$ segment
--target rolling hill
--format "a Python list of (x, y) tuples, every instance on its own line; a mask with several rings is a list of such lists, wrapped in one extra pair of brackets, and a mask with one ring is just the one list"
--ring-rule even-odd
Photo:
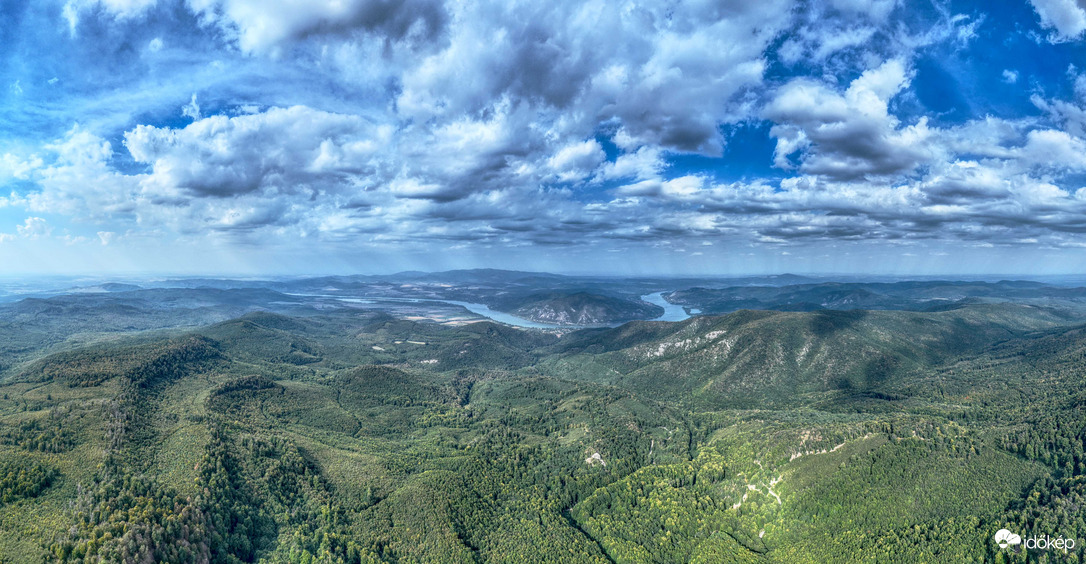
[[(1011, 303), (978, 303), (931, 311), (743, 311), (676, 322), (635, 321), (618, 327), (547, 333), (485, 323), (440, 325), (354, 309), (308, 309), (288, 301), (278, 313), (259, 308), (259, 298), (230, 299), (240, 315), (194, 327), (168, 326), (168, 309), (138, 308), (126, 314), (152, 330), (120, 331), (81, 343), (73, 339), (96, 307), (114, 309), (116, 301), (23, 303), (36, 314), (9, 320), (10, 328), (36, 327), (52, 340), (28, 343), (0, 380), (0, 562), (522, 562), (526, 555), (539, 562), (1083, 562), (1083, 543), (1070, 551), (1005, 550), (991, 542), (994, 531), (1006, 527), (1025, 538), (1040, 535), (1086, 538), (1081, 508), (1086, 492), (1086, 327), (1063, 308)], [(209, 296), (233, 296), (219, 291), (179, 299), (173, 322), (191, 322), (190, 305)], [(68, 318), (73, 303), (83, 305), (87, 318)]]
[(638, 319), (651, 319), (663, 314), (663, 308), (644, 302), (583, 292), (567, 293), (533, 294), (514, 301), (506, 300), (501, 305), (506, 310), (522, 318), (547, 324), (587, 326), (616, 324)]

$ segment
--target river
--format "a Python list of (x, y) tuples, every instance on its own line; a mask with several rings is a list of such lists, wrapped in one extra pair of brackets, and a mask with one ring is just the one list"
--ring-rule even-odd
[(673, 322), (686, 320), (691, 317), (682, 306), (670, 303), (665, 300), (662, 295), (665, 292), (659, 292), (641, 296), (642, 300), (647, 302), (664, 308), (664, 314), (652, 320), (654, 321), (666, 321)]
[(477, 315), (505, 324), (525, 328), (548, 329), (575, 329), (579, 326), (561, 326), (553, 324), (540, 323), (525, 319), (506, 313), (493, 310), (484, 304), (482, 304), (436, 298), (407, 298), (385, 297), (355, 298), (345, 298), (334, 296), (321, 296), (325, 297), (332, 297), (348, 303), (374, 303), (382, 301), (417, 303), (426, 301), (443, 303), (460, 306)]
[[(382, 301), (417, 303), (425, 301), (445, 303), (462, 307), (477, 315), (505, 324), (524, 328), (547, 329), (578, 329), (586, 326), (568, 325), (560, 325), (541, 323), (525, 319), (503, 312), (493, 310), (484, 304), (466, 302), (436, 298), (414, 298), (382, 297), (352, 298), (329, 295), (305, 294), (292, 294), (290, 295), (331, 298), (350, 303), (363, 303), (370, 304)], [(682, 306), (671, 304), (662, 298), (663, 291), (642, 296), (642, 300), (665, 308), (664, 314), (651, 321), (682, 321), (690, 317)]]

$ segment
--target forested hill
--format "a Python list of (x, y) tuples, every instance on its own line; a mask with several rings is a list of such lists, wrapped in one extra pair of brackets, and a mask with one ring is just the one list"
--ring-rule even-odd
[(662, 315), (664, 311), (662, 307), (640, 301), (606, 296), (584, 292), (536, 294), (503, 305), (507, 308), (513, 307), (512, 312), (519, 317), (543, 323), (584, 326), (603, 325), (611, 325), (639, 319), (651, 319)]
[[(677, 323), (643, 322), (556, 335), (481, 323), (449, 327), (369, 312), (309, 312), (300, 317), (258, 311), (192, 328), (78, 337), (57, 316), (14, 321), (50, 331), (56, 344), (27, 346), (0, 379), (0, 562), (98, 562), (548, 562), (1082, 562), (1086, 545), (1086, 412), (1086, 327), (1060, 310), (1014, 304), (978, 304), (941, 311), (739, 312)], [(1073, 551), (999, 549), (991, 537), (1003, 527), (1026, 539), (1038, 535), (1080, 539)]]
[(702, 316), (679, 323), (636, 322), (612, 329), (578, 332), (562, 340), (547, 361), (556, 373), (587, 376), (677, 401), (694, 402), (713, 407), (789, 407), (808, 402), (812, 394), (869, 394), (897, 386), (917, 373), (959, 358), (969, 358), (998, 343), (1023, 337), (1068, 323), (1062, 312), (1044, 308), (1005, 304), (972, 306), (937, 312), (872, 311), (868, 310), (799, 312), (742, 311), (720, 317)]
[(693, 286), (670, 293), (667, 298), (675, 303), (700, 309), (704, 313), (720, 314), (745, 309), (798, 311), (833, 310), (900, 310), (931, 311), (975, 303), (1014, 303), (1040, 305), (1061, 304), (1081, 311), (1086, 297), (1086, 288), (1062, 286), (1022, 280), (976, 281), (921, 280), (886, 282), (826, 282), (783, 285), (731, 285), (724, 283), (724, 287)]

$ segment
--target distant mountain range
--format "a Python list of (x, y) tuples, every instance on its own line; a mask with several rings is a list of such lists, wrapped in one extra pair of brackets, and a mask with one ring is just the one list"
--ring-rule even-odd
[(1039, 304), (1061, 302), (1067, 305), (1086, 304), (1086, 288), (1057, 286), (1029, 281), (976, 282), (972, 281), (904, 281), (889, 283), (842, 283), (836, 282), (779, 286), (733, 286), (725, 288), (694, 287), (673, 292), (666, 297), (673, 303), (700, 309), (705, 314), (726, 313), (743, 309), (754, 309), (796, 311), (875, 309), (880, 310), (936, 310), (968, 303), (1017, 302)]
[(164, 307), (241, 306), (231, 311), (237, 315), (269, 303), (301, 302), (315, 297), (424, 299), (458, 301), (483, 304), (489, 308), (540, 323), (574, 326), (614, 325), (635, 320), (651, 320), (662, 314), (660, 307), (641, 301), (646, 294), (662, 292), (666, 300), (695, 314), (708, 315), (728, 313), (745, 309), (782, 311), (877, 310), (939, 311), (976, 303), (1016, 303), (1058, 308), (1075, 312), (1086, 311), (1086, 288), (1017, 280), (987, 281), (929, 280), (880, 281), (829, 281), (789, 274), (733, 278), (632, 278), (563, 275), (490, 269), (472, 269), (430, 273), (411, 271), (388, 275), (357, 275), (265, 280), (197, 278), (150, 281), (139, 283), (105, 283), (28, 293), (4, 296), (0, 301), (14, 303), (21, 299), (44, 299), (50, 301), (21, 308), (64, 304), (77, 307), (76, 295), (86, 300), (105, 299), (139, 308), (150, 301), (159, 309)]

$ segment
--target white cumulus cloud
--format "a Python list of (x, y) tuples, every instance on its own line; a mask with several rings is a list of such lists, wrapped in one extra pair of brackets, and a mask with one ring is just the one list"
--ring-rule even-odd
[(890, 100), (909, 84), (910, 74), (901, 60), (893, 59), (866, 71), (852, 82), (843, 93), (821, 82), (803, 78), (792, 80), (780, 88), (764, 110), (763, 116), (776, 123), (770, 133), (778, 140), (773, 160), (779, 168), (792, 168), (792, 157), (798, 154), (802, 171), (844, 179), (895, 174), (909, 171), (929, 157), (924, 142), (929, 134), (925, 119), (906, 127), (901, 127), (898, 119), (887, 110)]
[(1029, 0), (1040, 18), (1042, 26), (1055, 30), (1053, 40), (1062, 41), (1081, 38), (1086, 29), (1086, 10), (1077, 0)]

